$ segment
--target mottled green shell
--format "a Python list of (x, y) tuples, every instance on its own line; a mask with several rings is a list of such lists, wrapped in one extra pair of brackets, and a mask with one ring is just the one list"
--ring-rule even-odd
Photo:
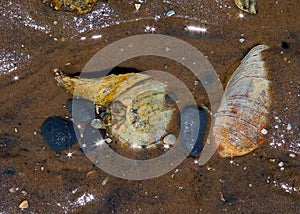
[(109, 107), (109, 112), (111, 113), (112, 123), (112, 134), (118, 137), (119, 141), (123, 143), (128, 143), (135, 147), (148, 147), (157, 143), (166, 135), (166, 131), (171, 120), (174, 110), (174, 106), (170, 106), (166, 101), (166, 95), (165, 93), (167, 86), (164, 84), (155, 80), (149, 79), (150, 80), (143, 81), (142, 84), (138, 84), (124, 92), (119, 96), (115, 98), (111, 105)]

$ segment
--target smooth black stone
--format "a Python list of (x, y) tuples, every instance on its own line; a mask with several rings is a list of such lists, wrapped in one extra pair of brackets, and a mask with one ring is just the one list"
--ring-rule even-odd
[(67, 103), (67, 108), (69, 112), (72, 116), (72, 118), (76, 121), (84, 122), (88, 122), (95, 118), (95, 107), (93, 103), (87, 100), (83, 99), (74, 99), (72, 100), (68, 100)]
[(181, 140), (185, 149), (186, 149), (189, 155), (193, 157), (198, 156), (201, 151), (203, 147), (203, 139), (205, 134), (207, 123), (207, 116), (205, 111), (194, 106), (189, 106), (191, 107), (186, 107), (181, 113)]
[[(41, 134), (43, 138), (46, 143), (53, 151), (58, 152), (59, 152), (67, 148), (78, 141), (77, 139), (72, 121), (64, 119), (64, 118), (59, 116), (55, 116), (53, 117), (49, 117), (43, 124), (41, 128)], [(76, 130), (77, 132), (78, 134), (78, 130)]]

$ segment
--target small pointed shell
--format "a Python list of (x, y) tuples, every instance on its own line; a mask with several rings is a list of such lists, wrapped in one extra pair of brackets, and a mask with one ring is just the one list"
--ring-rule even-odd
[(220, 144), (218, 148), (220, 157), (239, 156), (249, 153), (260, 145), (262, 136), (261, 130), (265, 128), (271, 100), (270, 99), (270, 82), (268, 79), (264, 61), (263, 62), (261, 52), (269, 47), (262, 45), (258, 45), (251, 50), (242, 61), (240, 65), (233, 74), (228, 83), (223, 96), (222, 101), (215, 118), (213, 132), (214, 140), (216, 144)]
[(255, 14), (257, 13), (256, 8), (256, 1), (254, 0), (235, 0), (235, 3), (238, 8), (251, 14)]
[(85, 78), (71, 77), (67, 76), (62, 73), (60, 73), (56, 76), (56, 80), (59, 85), (67, 90), (75, 96), (82, 97), (91, 101), (100, 106), (105, 107), (116, 97), (126, 90), (134, 85), (139, 82), (150, 78), (148, 75), (136, 73), (129, 73), (125, 74), (115, 75), (114, 74), (98, 78), (90, 78), (92, 79)]

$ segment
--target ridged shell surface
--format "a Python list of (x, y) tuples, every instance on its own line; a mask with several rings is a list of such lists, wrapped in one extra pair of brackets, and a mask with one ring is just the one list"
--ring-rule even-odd
[(261, 52), (269, 47), (263, 45), (259, 45), (250, 50), (250, 51), (245, 57), (230, 79), (225, 89), (221, 104), (214, 119), (213, 134), (214, 143), (219, 144), (218, 150), (220, 157), (239, 156), (247, 154), (257, 148), (262, 142), (262, 131), (265, 127), (267, 122), (267, 117), (269, 112), (269, 108), (271, 104), (270, 83)]

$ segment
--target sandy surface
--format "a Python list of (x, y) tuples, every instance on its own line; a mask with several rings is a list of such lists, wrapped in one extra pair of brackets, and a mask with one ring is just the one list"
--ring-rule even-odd
[[(299, 109), (300, 99), (300, 35), (299, 0), (258, 1), (258, 15), (244, 14), (244, 18), (239, 17), (240, 10), (234, 6), (234, 1), (164, 1), (149, 1), (136, 12), (133, 3), (109, 1), (96, 4), (94, 12), (84, 15), (54, 10), (40, 1), (14, 0), (0, 2), (1, 19), (0, 54), (0, 172), (0, 213), (17, 213), (22, 211), (18, 206), (25, 198), (29, 203), (29, 208), (23, 211), (42, 213), (199, 213), (300, 213), (300, 113)], [(79, 149), (79, 144), (73, 145), (69, 150), (58, 153), (51, 151), (40, 136), (40, 127), (47, 117), (58, 115), (68, 116), (67, 110), (64, 106), (71, 95), (58, 87), (54, 79), (53, 68), (59, 68), (68, 73), (80, 72), (84, 65), (97, 51), (113, 42), (126, 37), (145, 33), (145, 26), (152, 26), (156, 28), (155, 33), (177, 37), (193, 45), (206, 55), (219, 75), (223, 85), (250, 48), (257, 44), (265, 44), (272, 47), (265, 55), (272, 83), (273, 102), (269, 118), (265, 143), (253, 152), (242, 157), (230, 158), (220, 158), (216, 155), (204, 166), (197, 165), (194, 158), (188, 158), (172, 171), (162, 176), (150, 180), (136, 181), (124, 180), (110, 175), (97, 168)], [(199, 103), (209, 104), (208, 100), (199, 96), (200, 86), (194, 86), (194, 77), (185, 69), (172, 62), (149, 57), (145, 60), (139, 58), (125, 62), (124, 66), (135, 68), (139, 70), (156, 69), (164, 70), (166, 62), (169, 70), (190, 88)], [(185, 31), (184, 27), (189, 24), (202, 26), (208, 29), (206, 33), (193, 33)], [(164, 13), (173, 8), (177, 14), (171, 17), (165, 18)], [(66, 156), (66, 152), (74, 152), (72, 159)], [(92, 39), (92, 35), (103, 35), (98, 39)], [(246, 39), (241, 43), (240, 38)]]

